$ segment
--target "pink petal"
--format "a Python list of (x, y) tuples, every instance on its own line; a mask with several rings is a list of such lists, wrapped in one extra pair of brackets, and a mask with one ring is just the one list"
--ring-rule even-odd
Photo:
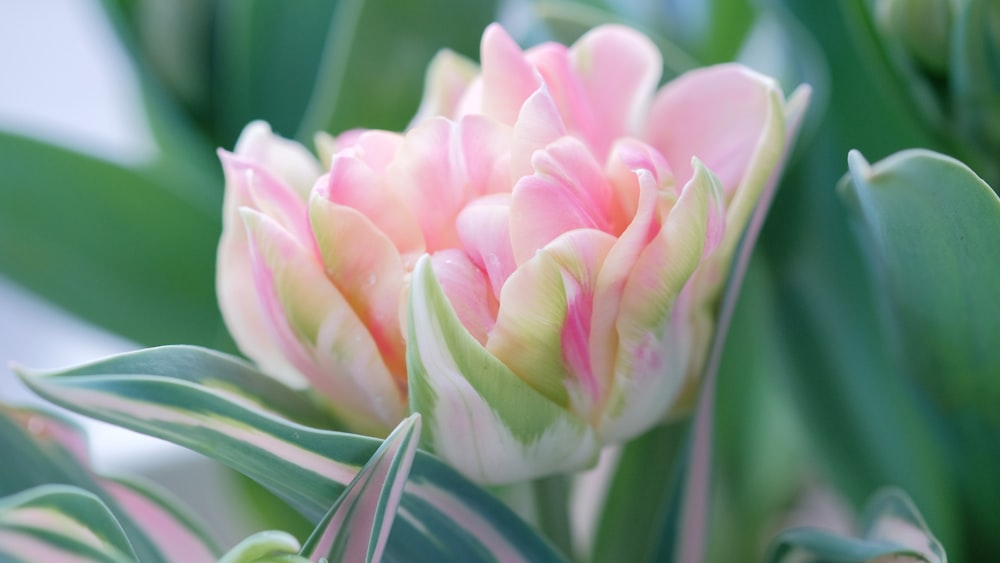
[(630, 438), (663, 418), (684, 386), (689, 350), (675, 345), (675, 336), (685, 337), (686, 325), (673, 322), (672, 309), (702, 258), (708, 224), (709, 207), (720, 205), (723, 195), (718, 180), (703, 166), (696, 162), (696, 174), (686, 186), (656, 235), (643, 250), (636, 261), (626, 283), (616, 324), (619, 346), (615, 363), (614, 383), (605, 408), (605, 417), (601, 424), (601, 433), (610, 441)]
[(618, 337), (616, 326), (625, 287), (641, 254), (661, 229), (660, 211), (663, 192), (672, 193), (672, 189), (663, 190), (664, 184), (671, 188), (672, 179), (660, 155), (648, 146), (633, 140), (626, 140), (618, 143), (613, 153), (611, 168), (628, 168), (630, 178), (619, 178), (620, 183), (628, 183), (628, 187), (620, 186), (619, 190), (628, 190), (636, 192), (636, 206), (627, 226), (608, 253), (596, 282), (594, 319), (590, 339), (593, 361), (601, 373), (612, 373), (617, 349)]
[(477, 268), (462, 251), (455, 249), (447, 249), (432, 254), (431, 258), (434, 274), (462, 324), (480, 344), (486, 343), (486, 336), (493, 327), (496, 318), (497, 304), (491, 293), (488, 281), (482, 271)]
[(510, 194), (496, 194), (475, 200), (460, 212), (456, 221), (456, 227), (461, 241), (466, 253), (474, 264), (487, 275), (495, 299), (499, 300), (502, 287), (516, 267), (509, 232), (510, 208)]
[(316, 389), (330, 400), (331, 405), (353, 430), (376, 435), (383, 434), (402, 418), (405, 402), (402, 393), (382, 359), (374, 341), (345, 298), (329, 280), (314, 255), (300, 245), (272, 219), (245, 207), (242, 212), (250, 241), (254, 282), (259, 300), (267, 317), (269, 328), (285, 355)]
[(411, 212), (388, 187), (384, 179), (365, 158), (373, 158), (376, 169), (383, 162), (381, 151), (349, 150), (337, 154), (333, 159), (327, 181), (316, 186), (315, 195), (323, 197), (334, 203), (355, 209), (370, 220), (377, 229), (388, 237), (405, 261), (414, 261), (426, 250), (419, 225)]
[(293, 189), (299, 194), (300, 198), (304, 200), (316, 179), (322, 172), (317, 159), (302, 146), (296, 142), (285, 139), (273, 134), (269, 126), (264, 121), (255, 121), (245, 127), (238, 140), (234, 152), (241, 158), (256, 165)]
[(510, 132), (508, 128), (481, 116), (468, 116), (457, 123), (441, 118), (433, 118), (415, 128), (408, 133), (393, 162), (387, 169), (387, 178), (395, 195), (413, 214), (420, 227), (428, 252), (460, 246), (455, 224), (457, 215), (467, 202), (481, 195), (510, 189), (507, 155), (510, 144)]
[(603, 25), (583, 35), (571, 48), (569, 55), (587, 100), (587, 126), (580, 128), (592, 148), (599, 157), (608, 154), (614, 140), (624, 136), (632, 135), (641, 130), (651, 98), (661, 75), (662, 60), (658, 49), (648, 38), (632, 29), (617, 25)]
[(614, 241), (614, 237), (597, 230), (576, 230), (559, 237), (516, 270), (503, 287), (496, 324), (487, 341), (487, 349), (530, 385), (555, 402), (569, 408), (583, 418), (588, 418), (599, 403), (609, 375), (595, 372), (591, 360), (589, 345), (594, 292), (598, 273), (605, 258)]
[[(226, 182), (223, 218), (223, 230), (217, 254), (217, 267), (216, 288), (220, 310), (230, 333), (242, 352), (254, 361), (261, 369), (284, 382), (297, 387), (304, 386), (306, 382), (302, 375), (287, 359), (268, 327), (267, 315), (259, 303), (253, 282), (250, 249), (245, 227), (238, 211), (240, 207), (256, 207), (249, 183), (252, 177), (263, 178), (268, 176), (265, 172), (239, 156), (220, 150)], [(269, 177), (264, 183), (271, 188), (281, 191), (284, 184)], [(300, 227), (296, 236), (301, 237), (303, 231)], [(292, 189), (285, 187), (285, 191), (290, 194)]]
[(606, 232), (610, 230), (612, 191), (601, 169), (583, 143), (573, 137), (562, 137), (544, 150), (536, 153), (533, 159), (534, 175), (522, 178), (515, 187), (511, 203), (511, 239), (515, 258), (520, 265), (532, 257), (534, 253), (562, 234), (577, 229), (596, 229)]
[(510, 159), (511, 178), (515, 183), (518, 179), (533, 173), (531, 162), (535, 152), (566, 135), (567, 131), (558, 108), (547, 87), (543, 86), (529, 97), (525, 102), (514, 125), (513, 138)]
[(327, 276), (340, 292), (371, 335), (388, 369), (404, 389), (406, 380), (405, 347), (399, 315), (405, 270), (401, 257), (392, 242), (367, 218), (355, 209), (335, 204), (320, 196), (314, 196), (310, 203), (310, 220), (321, 259)]
[(480, 48), (482, 72), (482, 110), (484, 114), (508, 125), (513, 124), (517, 118), (524, 101), (539, 87), (540, 81), (534, 70), (526, 60), (520, 48), (498, 24), (491, 24), (484, 32)]
[(690, 160), (696, 156), (719, 177), (728, 199), (732, 196), (748, 168), (759, 139), (763, 135), (772, 105), (772, 97), (778, 88), (772, 80), (736, 64), (726, 64), (688, 72), (665, 86), (656, 97), (651, 108), (644, 137), (665, 156), (680, 185), (685, 183), (694, 175)]

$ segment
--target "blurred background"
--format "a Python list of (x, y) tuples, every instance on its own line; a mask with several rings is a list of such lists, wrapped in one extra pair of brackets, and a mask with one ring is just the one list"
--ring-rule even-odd
[[(201, 0), (0, 0), (0, 359), (38, 368), (60, 367), (139, 347), (185, 342), (235, 353), (216, 308), (213, 283), (223, 184), (215, 147), (231, 148), (244, 124), (265, 118), (278, 133), (311, 145), (315, 131), (336, 133), (355, 126), (403, 130), (419, 103), (424, 67), (437, 50), (445, 46), (475, 59), (482, 28), (498, 19), (524, 47), (551, 38), (567, 43), (600, 22), (625, 22), (647, 33), (664, 53), (664, 80), (701, 65), (737, 60), (778, 78), (788, 93), (800, 82), (813, 85), (813, 103), (753, 259), (723, 360), (717, 396), (711, 551), (713, 561), (757, 560), (776, 531), (796, 521), (847, 531), (864, 501), (879, 487), (892, 484), (908, 491), (955, 561), (1000, 559), (997, 425), (997, 402), (962, 403), (964, 396), (997, 397), (1000, 378), (995, 352), (966, 362), (946, 353), (915, 363), (910, 352), (925, 339), (942, 342), (949, 323), (962, 323), (959, 309), (902, 323), (890, 308), (891, 288), (881, 282), (836, 185), (847, 171), (847, 151), (857, 148), (871, 163), (907, 148), (922, 147), (955, 156), (996, 188), (1000, 150), (1000, 7), (989, 1), (636, 0), (336, 1)], [(215, 523), (205, 490), (224, 491), (225, 474), (188, 453), (147, 439), (92, 424), (94, 450), (100, 470), (142, 472), (166, 483)], [(624, 449), (605, 509), (629, 510), (637, 521), (653, 520), (666, 491), (675, 439), (667, 425)], [(637, 560), (656, 549), (656, 529), (637, 541), (595, 545), (595, 559)], [(6, 401), (30, 400), (5, 366), (0, 372), (0, 393)], [(963, 296), (977, 307), (998, 307), (994, 294)]]

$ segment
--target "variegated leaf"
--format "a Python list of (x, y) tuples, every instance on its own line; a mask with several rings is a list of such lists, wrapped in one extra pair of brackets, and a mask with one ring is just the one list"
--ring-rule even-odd
[(338, 499), (300, 551), (300, 555), (313, 560), (324, 557), (333, 562), (380, 562), (416, 452), (421, 426), (420, 415), (415, 414), (404, 420), (389, 436)]
[(122, 528), (110, 510), (98, 497), (80, 488), (61, 485), (43, 485), (0, 500), (0, 560), (27, 563), (46, 561), (58, 561), (70, 563), (98, 562), (103, 563), (132, 563), (137, 561), (136, 555)]
[[(236, 378), (223, 387), (206, 385), (217, 379), (208, 367), (220, 357), (216, 352), (185, 347), (185, 361), (174, 365), (171, 350), (150, 350), (117, 357), (76, 368), (48, 374), (20, 372), (23, 380), (42, 397), (77, 412), (182, 445), (220, 461), (263, 484), (317, 523), (330, 508), (329, 499), (337, 498), (379, 447), (381, 440), (308, 427), (281, 417), (266, 397), (256, 396), (252, 384)], [(496, 499), (432, 456), (417, 452), (383, 560), (432, 561), (558, 561), (563, 559), (548, 543)], [(243, 369), (237, 377), (252, 380), (265, 376)]]

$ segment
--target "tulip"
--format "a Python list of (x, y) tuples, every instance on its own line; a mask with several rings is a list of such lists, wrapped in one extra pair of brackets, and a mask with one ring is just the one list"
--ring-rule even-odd
[(589, 466), (603, 444), (626, 440), (688, 408), (714, 329), (714, 312), (737, 241), (762, 190), (774, 180), (806, 102), (805, 89), (786, 100), (774, 81), (736, 64), (691, 71), (656, 91), (662, 64), (657, 48), (643, 35), (622, 26), (597, 27), (571, 47), (548, 43), (523, 51), (495, 24), (483, 35), (481, 69), (451, 52), (442, 53), (431, 63), (424, 100), (405, 134), (359, 129), (320, 142), (326, 174), (304, 148), (275, 136), (262, 122), (248, 125), (232, 154), (221, 150), (227, 183), (224, 230), (219, 252), (218, 291), (224, 317), (241, 349), (264, 370), (297, 385), (309, 384), (323, 395), (350, 430), (383, 434), (408, 412), (420, 412), (426, 424), (422, 443), (468, 476), (484, 484), (513, 482)]

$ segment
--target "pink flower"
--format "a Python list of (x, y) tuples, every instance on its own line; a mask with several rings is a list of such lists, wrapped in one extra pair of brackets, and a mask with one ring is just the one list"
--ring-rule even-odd
[(408, 132), (350, 131), (328, 144), (328, 173), (300, 146), (272, 135), (264, 123), (248, 125), (233, 154), (221, 152), (227, 183), (225, 229), (219, 251), (219, 296), (225, 319), (242, 350), (268, 372), (294, 383), (307, 383), (323, 394), (350, 429), (383, 434), (410, 410), (423, 413), (426, 446), (480, 482), (511, 482), (591, 464), (602, 444), (631, 438), (682, 409), (681, 394), (697, 380), (714, 326), (714, 310), (736, 242), (761, 191), (774, 178), (805, 103), (805, 92), (786, 102), (774, 81), (735, 64), (692, 71), (656, 91), (661, 69), (660, 55), (646, 37), (620, 25), (596, 28), (571, 46), (544, 44), (523, 52), (498, 25), (489, 27), (482, 38), (482, 69), (446, 51), (432, 62), (424, 101)]

